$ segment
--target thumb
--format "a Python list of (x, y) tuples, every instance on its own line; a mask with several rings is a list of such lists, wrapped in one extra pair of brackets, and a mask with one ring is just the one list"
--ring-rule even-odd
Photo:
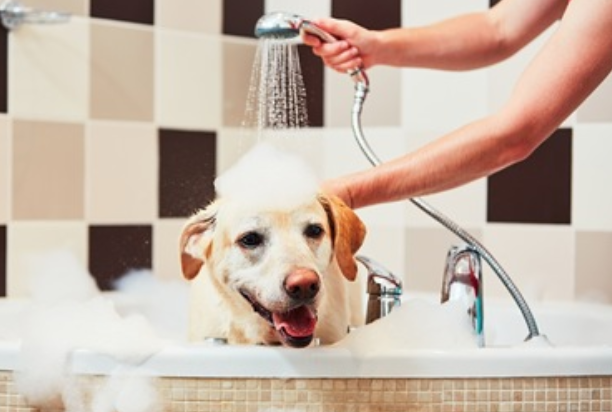
[(338, 39), (350, 39), (355, 32), (355, 30), (358, 26), (354, 23), (347, 20), (343, 20), (331, 18), (319, 18), (312, 21), (312, 23), (328, 33), (332, 35)]

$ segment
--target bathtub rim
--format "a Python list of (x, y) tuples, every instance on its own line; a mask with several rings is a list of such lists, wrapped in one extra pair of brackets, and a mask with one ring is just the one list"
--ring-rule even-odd
[[(183, 345), (178, 344), (168, 346), (138, 364), (121, 362), (116, 357), (86, 349), (77, 349), (70, 353), (69, 371), (74, 374), (91, 375), (110, 375), (120, 367), (138, 367), (139, 373), (157, 377), (194, 378), (407, 378), (498, 378), (588, 376), (612, 376), (612, 347), (494, 348), (479, 348), (456, 350), (437, 350), (411, 349), (390, 354), (376, 354), (358, 357), (345, 348), (326, 347), (299, 349), (278, 347)], [(2, 341), (0, 345), (0, 370), (18, 371), (20, 366), (20, 343)]]

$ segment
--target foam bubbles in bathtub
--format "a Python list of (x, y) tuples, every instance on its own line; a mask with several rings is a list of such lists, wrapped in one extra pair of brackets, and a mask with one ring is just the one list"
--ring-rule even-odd
[(387, 316), (354, 331), (335, 346), (348, 348), (359, 357), (409, 349), (423, 349), (438, 350), (477, 347), (477, 341), (464, 306), (457, 302), (448, 302), (444, 304), (435, 303), (420, 299), (412, 299), (406, 301)]
[[(133, 311), (129, 314), (117, 312), (116, 301), (98, 291), (93, 280), (74, 255), (62, 250), (31, 256), (25, 273), (30, 279), (32, 301), (18, 312), (19, 321), (0, 325), (0, 329), (9, 328), (7, 332), (0, 335), (16, 337), (21, 341), (19, 365), (15, 373), (15, 381), (18, 391), (26, 397), (29, 405), (73, 411), (118, 412), (156, 412), (156, 389), (148, 375), (139, 372), (139, 364), (168, 344), (167, 339), (160, 337), (159, 330), (153, 327), (151, 319)], [(69, 360), (72, 350), (85, 349), (109, 355), (123, 366), (103, 381), (95, 393), (91, 393), (91, 385), (79, 384), (70, 373)], [(164, 306), (165, 299), (160, 292), (163, 286), (152, 286), (157, 282), (150, 273), (141, 272), (138, 279), (131, 282), (127, 279), (122, 286), (127, 290), (139, 288), (160, 306)], [(50, 280), (61, 287), (49, 287)], [(181, 293), (175, 291), (174, 299)], [(176, 304), (174, 300), (166, 304)]]

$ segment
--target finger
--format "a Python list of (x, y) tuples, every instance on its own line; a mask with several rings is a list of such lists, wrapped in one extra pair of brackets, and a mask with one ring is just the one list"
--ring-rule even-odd
[(340, 65), (353, 60), (359, 56), (358, 48), (354, 47), (350, 47), (342, 52), (327, 56), (326, 59), (331, 65), (335, 66)]

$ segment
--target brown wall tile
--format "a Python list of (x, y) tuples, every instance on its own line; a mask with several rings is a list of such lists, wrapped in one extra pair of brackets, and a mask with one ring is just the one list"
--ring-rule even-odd
[(145, 24), (153, 24), (154, 20), (154, 0), (131, 0), (127, 1), (119, 0), (91, 0), (91, 16), (99, 18), (126, 21)]
[(557, 224), (567, 224), (571, 223), (572, 143), (572, 129), (559, 129), (526, 160), (492, 176), (488, 180), (487, 218), (489, 222), (524, 223)]
[(215, 193), (213, 183), (216, 176), (216, 136), (215, 132), (191, 131), (160, 129), (159, 134), (159, 156), (160, 160), (159, 173), (159, 209), (160, 217), (185, 217), (190, 215), (200, 208), (204, 207), (214, 199)]
[(306, 94), (307, 111), (308, 115), (308, 125), (312, 127), (320, 127), (324, 125), (324, 73), (323, 64), (320, 58), (314, 55), (310, 47), (300, 46), (298, 48), (301, 68)]
[(7, 112), (8, 90), (8, 35), (7, 30), (0, 26), (0, 112), (5, 113)]
[(222, 30), (223, 34), (247, 37), (254, 37), (254, 30), (257, 20), (263, 15), (265, 8), (265, 0), (251, 0), (247, 1), (239, 0), (223, 0), (223, 26)]
[(0, 297), (6, 297), (7, 273), (7, 231), (6, 226), (0, 226)]
[(13, 218), (20, 220), (43, 219), (82, 219), (84, 214), (84, 127), (80, 124), (28, 121), (14, 121), (13, 128), (13, 143), (12, 204)]
[(114, 282), (131, 270), (138, 269), (152, 269), (152, 227), (147, 225), (140, 226), (136, 225), (110, 226), (89, 226), (89, 269), (101, 290), (112, 290)]
[(401, 26), (401, 0), (387, 0), (375, 3), (368, 0), (332, 0), (332, 16), (353, 21), (370, 29), (381, 29), (397, 27)]

